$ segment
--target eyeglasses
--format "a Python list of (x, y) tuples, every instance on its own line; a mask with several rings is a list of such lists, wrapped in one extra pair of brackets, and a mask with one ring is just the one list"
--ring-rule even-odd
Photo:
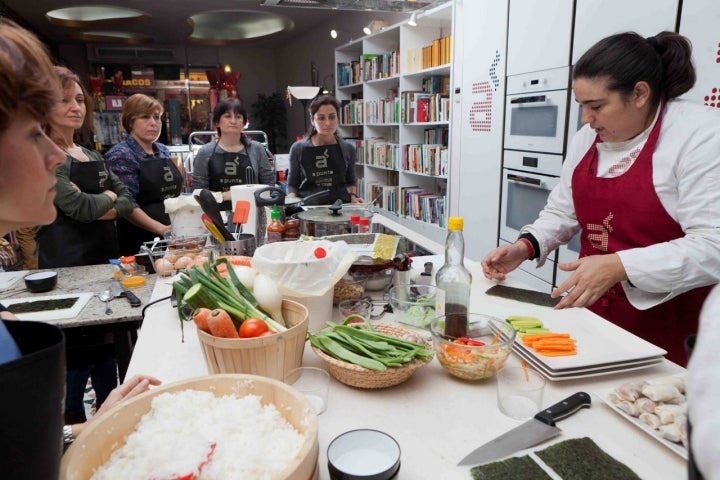
[(316, 115), (313, 117), (315, 121), (319, 122), (323, 122), (326, 120), (333, 121), (337, 121), (337, 115), (335, 114), (324, 115), (320, 114), (322, 115)]

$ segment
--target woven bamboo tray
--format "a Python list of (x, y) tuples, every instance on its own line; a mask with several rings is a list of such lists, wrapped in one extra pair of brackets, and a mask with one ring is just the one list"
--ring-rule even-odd
[[(328, 355), (311, 345), (313, 352), (324, 361), (330, 374), (340, 382), (350, 386), (366, 389), (380, 389), (397, 385), (409, 379), (415, 371), (432, 360), (433, 356), (423, 360), (415, 358), (410, 362), (401, 367), (391, 367), (384, 371), (377, 371), (339, 360)], [(373, 324), (373, 328), (378, 332), (398, 337), (414, 332), (408, 329), (395, 325), (383, 323)], [(425, 342), (430, 350), (434, 349), (432, 345)]]

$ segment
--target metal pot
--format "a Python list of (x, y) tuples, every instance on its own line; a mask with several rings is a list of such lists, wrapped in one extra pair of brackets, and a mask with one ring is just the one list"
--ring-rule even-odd
[(317, 237), (323, 237), (331, 235), (339, 235), (352, 233), (350, 219), (351, 215), (357, 214), (363, 217), (372, 218), (372, 212), (366, 206), (358, 207), (353, 207), (352, 204), (343, 204), (339, 201), (328, 207), (308, 208), (304, 211), (295, 213), (293, 217), (299, 220), (299, 229), (301, 235)]

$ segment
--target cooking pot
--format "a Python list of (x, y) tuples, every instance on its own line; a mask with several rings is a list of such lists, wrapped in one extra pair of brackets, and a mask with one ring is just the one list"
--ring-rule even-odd
[(339, 235), (352, 233), (351, 228), (350, 216), (356, 214), (368, 218), (372, 218), (372, 211), (368, 209), (366, 205), (355, 207), (351, 204), (343, 204), (339, 200), (329, 206), (307, 208), (303, 211), (294, 214), (293, 217), (299, 220), (299, 226), (300, 234), (315, 237), (323, 237), (331, 235)]

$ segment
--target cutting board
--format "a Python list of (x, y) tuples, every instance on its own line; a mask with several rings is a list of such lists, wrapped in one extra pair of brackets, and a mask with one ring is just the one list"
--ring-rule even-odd
[(55, 310), (42, 311), (19, 314), (15, 315), (21, 320), (27, 320), (42, 321), (68, 319), (77, 317), (93, 295), (90, 291), (85, 293), (63, 294), (27, 297), (8, 299), (3, 299), (2, 302), (5, 307), (20, 303), (43, 300), (56, 300), (68, 298), (77, 298), (77, 300), (71, 308)]

